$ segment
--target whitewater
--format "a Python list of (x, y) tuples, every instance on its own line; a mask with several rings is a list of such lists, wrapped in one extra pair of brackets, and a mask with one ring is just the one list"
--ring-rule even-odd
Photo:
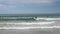
[(24, 20), (20, 21), (16, 20), (17, 21), (1, 21), (0, 24), (0, 29), (38, 29), (36, 28), (42, 29), (46, 29), (47, 28), (48, 29), (53, 28), (51, 29), (56, 28), (60, 28), (60, 24), (59, 26), (60, 22), (60, 18), (36, 18), (35, 17), (36, 21), (22, 21)]

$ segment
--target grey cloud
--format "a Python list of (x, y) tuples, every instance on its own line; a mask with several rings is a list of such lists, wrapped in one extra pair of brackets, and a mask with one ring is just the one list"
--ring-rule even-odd
[[(0, 8), (4, 9), (8, 8), (6, 9), (11, 8), (16, 8), (16, 4), (23, 3), (27, 4), (28, 3), (33, 3), (37, 4), (35, 3), (40, 4), (38, 3), (47, 4), (51, 4), (55, 1), (53, 0), (0, 0)], [(56, 1), (58, 0), (54, 0)]]
[(52, 0), (0, 0), (2, 2), (11, 4), (18, 3), (52, 3), (54, 1)]

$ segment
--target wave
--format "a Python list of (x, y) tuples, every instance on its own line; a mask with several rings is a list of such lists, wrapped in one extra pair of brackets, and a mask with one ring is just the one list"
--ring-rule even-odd
[(37, 29), (35, 28), (44, 29), (51, 29), (56, 28), (60, 28), (60, 26), (42, 26), (38, 27), (0, 27), (0, 29)]
[(60, 18), (33, 18), (36, 20), (60, 20)]

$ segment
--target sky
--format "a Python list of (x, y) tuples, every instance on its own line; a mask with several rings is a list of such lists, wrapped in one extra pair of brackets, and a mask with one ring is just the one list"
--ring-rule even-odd
[(60, 0), (0, 0), (0, 14), (46, 14), (49, 13), (47, 14), (51, 13), (49, 14), (54, 13), (60, 13)]

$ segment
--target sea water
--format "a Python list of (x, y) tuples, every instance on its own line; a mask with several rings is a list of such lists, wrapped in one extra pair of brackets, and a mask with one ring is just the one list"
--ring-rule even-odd
[[(44, 17), (40, 17), (35, 19), (40, 19), (38, 20), (23, 20), (25, 19), (21, 20), (12, 19), (10, 20), (0, 20), (0, 34), (60, 34), (60, 18), (54, 18), (48, 17), (50, 18)], [(34, 16), (33, 18), (35, 18)]]

